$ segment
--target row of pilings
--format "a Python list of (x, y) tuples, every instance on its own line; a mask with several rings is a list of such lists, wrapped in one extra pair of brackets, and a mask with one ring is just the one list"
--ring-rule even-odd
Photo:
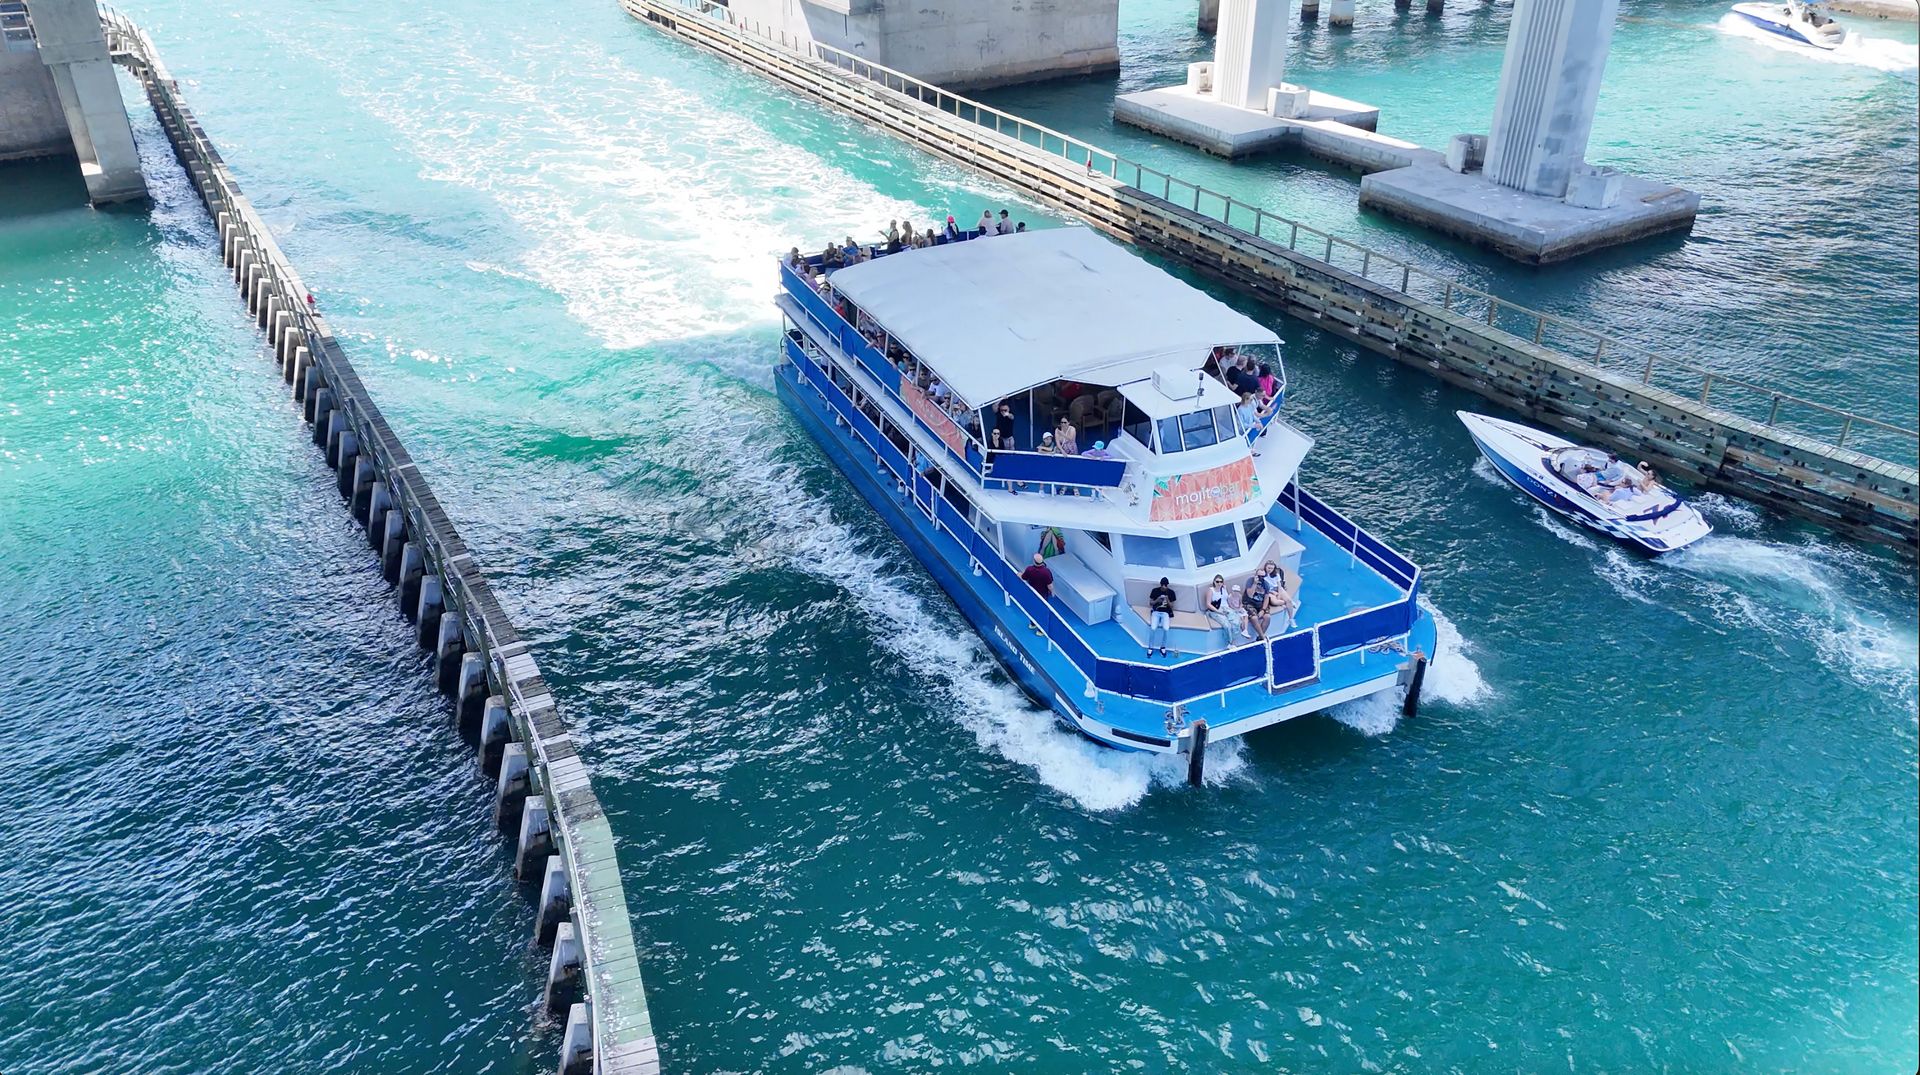
[(609, 827), (571, 737), (533, 658), (411, 457), (384, 419), (296, 273), (198, 125), (145, 33), (116, 11), (102, 12), (113, 57), (140, 79), (176, 153), (218, 229), (222, 257), (249, 315), (267, 336), (273, 363), (357, 528), (389, 585), (418, 646), (429, 654), (436, 684), (451, 699), (458, 728), (474, 751), (477, 774), (492, 785), (494, 822), (513, 842), (514, 875), (535, 902), (535, 943), (550, 950), (541, 1008), (561, 1023), (560, 1075), (658, 1073), (659, 1060)]

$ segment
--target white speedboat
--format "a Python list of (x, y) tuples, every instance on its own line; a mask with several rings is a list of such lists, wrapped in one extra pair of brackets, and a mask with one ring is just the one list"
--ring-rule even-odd
[(1490, 463), (1509, 481), (1553, 511), (1653, 554), (1675, 551), (1700, 540), (1712, 532), (1712, 526), (1686, 501), (1641, 471), (1627, 466), (1605, 451), (1577, 445), (1560, 437), (1513, 422), (1464, 411), (1456, 413)]
[(1761, 29), (1792, 41), (1825, 50), (1836, 49), (1846, 38), (1846, 29), (1824, 14), (1797, 0), (1789, 0), (1785, 3), (1752, 2), (1735, 4), (1731, 9), (1734, 13)]

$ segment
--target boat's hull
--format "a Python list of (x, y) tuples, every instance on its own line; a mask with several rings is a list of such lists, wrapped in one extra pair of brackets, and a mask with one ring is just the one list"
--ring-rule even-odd
[(1457, 413), (1482, 454), (1501, 476), (1542, 505), (1560, 515), (1653, 556), (1679, 550), (1707, 536), (1713, 529), (1691, 506), (1681, 501), (1671, 516), (1642, 523), (1620, 518), (1601, 508), (1592, 498), (1576, 491), (1552, 473), (1544, 459), (1546, 451), (1580, 446), (1550, 434), (1513, 423), (1466, 412)]

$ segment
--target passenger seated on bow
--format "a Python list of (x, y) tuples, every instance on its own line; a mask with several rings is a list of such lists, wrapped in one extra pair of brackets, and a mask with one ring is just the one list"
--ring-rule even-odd
[(1652, 493), (1659, 483), (1649, 462), (1643, 460), (1637, 466), (1634, 480), (1637, 486), (1642, 492)]
[(1250, 580), (1242, 594), (1242, 606), (1246, 625), (1252, 628), (1257, 639), (1265, 640), (1271, 617), (1271, 613), (1268, 606), (1269, 586), (1264, 576), (1256, 576)]
[(843, 267), (845, 263), (845, 256), (839, 247), (830, 240), (822, 256), (822, 267), (829, 270)]
[(1237, 585), (1228, 590), (1223, 576), (1216, 575), (1208, 592), (1204, 612), (1208, 623), (1225, 631), (1229, 647), (1235, 645), (1234, 637), (1237, 633), (1251, 640), (1245, 629), (1245, 616), (1241, 606), (1241, 590)]

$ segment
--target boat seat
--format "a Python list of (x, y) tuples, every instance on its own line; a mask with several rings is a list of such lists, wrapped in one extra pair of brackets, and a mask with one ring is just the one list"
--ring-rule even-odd
[[(1209, 642), (1216, 631), (1224, 640), (1227, 632), (1212, 623), (1201, 610), (1205, 591), (1210, 588), (1210, 578), (1207, 584), (1198, 585), (1175, 583), (1169, 585), (1176, 593), (1175, 610), (1170, 617), (1171, 628), (1209, 632)], [(1147, 601), (1149, 593), (1157, 584), (1157, 580), (1150, 581), (1129, 578), (1125, 582), (1127, 603), (1143, 622), (1150, 623), (1151, 617)], [(1290, 570), (1282, 567), (1288, 597), (1294, 601), (1297, 610), (1302, 577), (1297, 570)], [(1243, 591), (1255, 575), (1251, 571), (1244, 574), (1226, 576), (1228, 587), (1239, 586)]]

